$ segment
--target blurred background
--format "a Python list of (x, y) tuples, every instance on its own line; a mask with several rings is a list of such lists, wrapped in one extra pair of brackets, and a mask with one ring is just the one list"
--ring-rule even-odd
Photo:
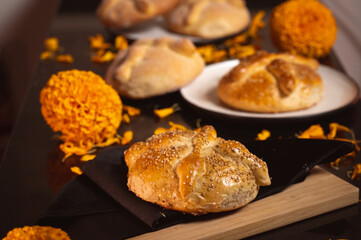
[[(94, 14), (100, 0), (79, 0), (75, 1), (69, 0), (2, 0), (0, 3), (0, 159), (2, 158), (13, 127), (16, 122), (16, 118), (22, 107), (27, 91), (39, 62), (39, 57), (43, 47), (43, 41), (47, 36), (48, 32), (57, 21), (57, 17), (63, 14), (75, 13), (84, 14)], [(330, 0), (320, 0), (333, 11), (337, 21), (338, 27), (338, 34), (336, 42), (333, 49), (340, 60), (347, 74), (350, 76), (361, 86), (361, 31), (359, 31), (361, 24), (361, 16), (359, 12), (361, 8), (361, 0), (348, 0), (344, 1)], [(248, 0), (247, 5), (261, 4), (265, 4), (267, 1)]]

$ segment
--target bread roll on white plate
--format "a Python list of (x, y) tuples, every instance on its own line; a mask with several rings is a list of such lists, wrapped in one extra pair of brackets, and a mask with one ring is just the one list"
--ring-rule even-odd
[(308, 108), (318, 103), (323, 96), (324, 90), (324, 86), (321, 77), (317, 72), (318, 62), (314, 59), (304, 57), (287, 53), (283, 53), (275, 54), (261, 51), (251, 56), (240, 59), (240, 63), (226, 74), (219, 82), (217, 92), (220, 99), (228, 106), (235, 109), (252, 112), (267, 113), (274, 113), (292, 111)]

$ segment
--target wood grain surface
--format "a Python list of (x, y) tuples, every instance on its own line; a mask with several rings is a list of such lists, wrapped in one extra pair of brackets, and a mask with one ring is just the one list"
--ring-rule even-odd
[(165, 239), (169, 240), (174, 239), (240, 239), (271, 230), (347, 206), (357, 203), (359, 200), (359, 189), (351, 184), (326, 171), (326, 170), (317, 167), (312, 170), (310, 175), (302, 182), (291, 186), (282, 192), (251, 203), (242, 209), (219, 216), (198, 221), (180, 224), (132, 238), (133, 239)]

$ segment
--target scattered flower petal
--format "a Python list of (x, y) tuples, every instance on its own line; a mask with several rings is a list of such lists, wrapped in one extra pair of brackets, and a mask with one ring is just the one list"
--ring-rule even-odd
[(270, 131), (265, 129), (264, 129), (259, 133), (258, 132), (257, 136), (256, 140), (264, 140), (268, 139), (271, 135)]

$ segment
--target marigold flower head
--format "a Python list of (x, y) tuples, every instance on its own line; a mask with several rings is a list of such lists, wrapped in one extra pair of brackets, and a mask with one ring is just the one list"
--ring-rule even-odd
[(279, 50), (295, 53), (310, 57), (320, 58), (326, 56), (330, 51), (336, 39), (337, 31), (337, 27), (335, 19), (331, 11), (318, 1), (316, 0), (288, 0), (273, 9), (270, 20), (270, 33), (272, 41)]
[(114, 137), (120, 124), (122, 119), (122, 103), (120, 98), (116, 91), (99, 76), (90, 71), (68, 70), (70, 71), (62, 71), (52, 75), (47, 84), (42, 90), (40, 94), (41, 111), (44, 118), (51, 128), (56, 132), (62, 132), (60, 139), (64, 141), (60, 146), (61, 150), (67, 155), (75, 154), (80, 155), (86, 154), (94, 147), (104, 145), (104, 142), (111, 144), (120, 141)]
[(20, 240), (18, 239), (25, 240), (41, 239), (54, 240), (70, 240), (70, 238), (68, 234), (59, 228), (57, 228), (46, 226), (25, 226), (21, 228), (15, 228), (8, 232), (6, 236), (2, 239), (5, 240)]

